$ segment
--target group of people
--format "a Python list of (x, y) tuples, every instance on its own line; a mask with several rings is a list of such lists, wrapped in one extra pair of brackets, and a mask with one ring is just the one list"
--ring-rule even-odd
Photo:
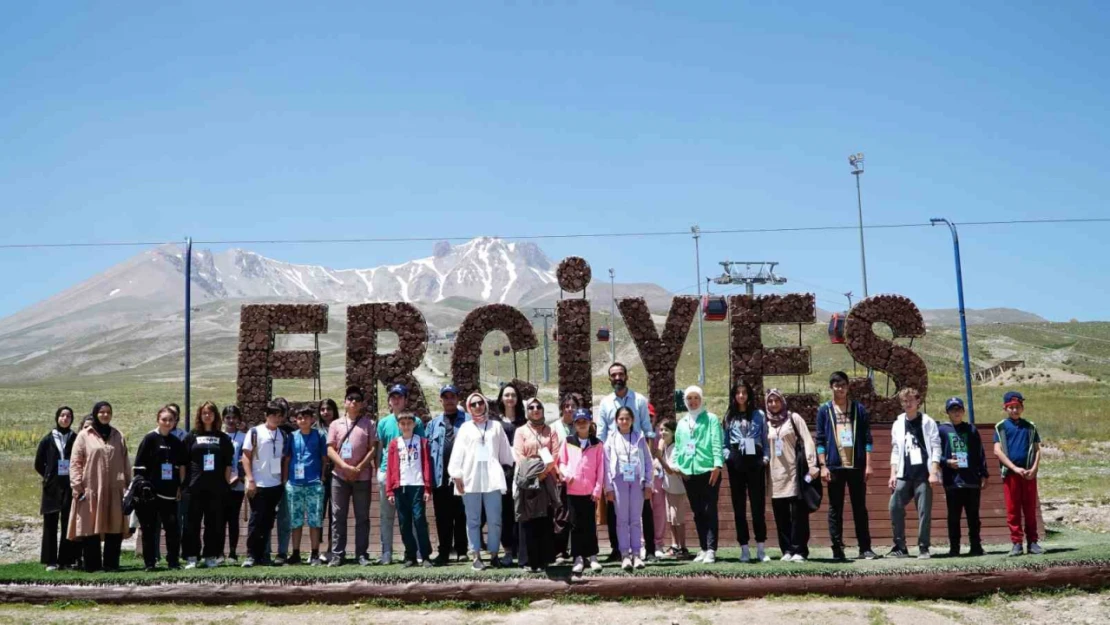
[[(845, 490), (851, 503), (860, 559), (873, 559), (865, 490), (873, 472), (871, 424), (864, 406), (848, 397), (848, 375), (838, 371), (829, 378), (833, 398), (818, 408), (815, 436), (777, 388), (758, 398), (743, 379), (732, 386), (723, 418), (707, 411), (702, 389), (691, 385), (683, 394), (686, 411), (680, 420), (658, 420), (647, 397), (628, 388), (628, 367), (615, 362), (608, 371), (613, 392), (602, 399), (596, 416), (577, 393), (564, 396), (552, 421), (539, 398), (522, 398), (514, 384), (503, 385), (494, 401), (475, 391), (464, 400), (450, 383), (440, 390), (441, 412), (426, 424), (408, 408), (408, 390), (401, 384), (388, 388), (389, 414), (379, 419), (367, 412), (362, 388), (348, 387), (341, 413), (332, 399), (294, 410), (280, 397), (266, 404), (264, 423), (249, 428), (237, 407), (202, 403), (189, 433), (178, 428), (180, 409), (170, 403), (156, 412), (156, 428), (142, 438), (132, 464), (123, 435), (111, 425), (112, 405), (99, 401), (75, 433), (71, 408), (58, 408), (54, 428), (40, 443), (34, 464), (42, 479), (42, 562), (49, 570), (72, 567), (90, 571), (119, 569), (120, 544), (137, 523), (142, 532), (144, 565), (151, 571), (159, 565), (164, 534), (166, 566), (192, 568), (238, 562), (239, 521), (245, 499), (250, 507), (244, 566), (294, 564), (340, 566), (347, 562), (348, 517), (355, 516), (352, 562), (369, 566), (371, 482), (377, 480), (382, 565), (393, 562), (394, 524), (400, 524), (404, 566), (432, 567), (467, 558), (475, 570), (516, 565), (535, 573), (560, 560), (571, 562), (573, 574), (600, 570), (597, 520), (609, 525), (610, 560), (629, 572), (659, 558), (688, 559), (685, 520), (692, 513), (698, 541), (694, 562), (716, 563), (719, 540), (718, 495), (726, 472), (742, 562), (767, 562), (766, 500), (769, 494), (782, 561), (806, 561), (816, 485), (826, 486), (828, 523), (834, 560), (847, 560), (842, 532)], [(940, 425), (921, 411), (918, 391), (906, 387), (898, 393), (904, 411), (892, 425), (889, 508), (895, 544), (886, 557), (908, 557), (904, 510), (913, 500), (918, 513), (918, 558), (929, 558), (933, 486), (943, 485), (947, 504), (950, 554), (960, 554), (962, 516), (967, 518), (970, 555), (983, 554), (979, 525), (980, 492), (988, 483), (986, 456), (978, 431), (964, 420), (964, 402), (954, 397), (945, 404), (949, 422)], [(1037, 534), (1037, 473), (1041, 454), (1036, 426), (1023, 418), (1024, 397), (1011, 391), (1003, 397), (1007, 417), (995, 427), (995, 451), (1001, 463), (1013, 555), (1043, 553)], [(439, 548), (433, 558), (427, 510), (432, 502)], [(301, 560), (302, 531), (308, 525), (311, 555)], [(326, 546), (321, 535), (326, 516), (331, 523)], [(278, 536), (276, 557), (270, 554), (275, 525)]]

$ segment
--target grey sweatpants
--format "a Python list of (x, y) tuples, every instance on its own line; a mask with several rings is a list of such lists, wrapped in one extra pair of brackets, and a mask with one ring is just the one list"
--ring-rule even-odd
[(347, 522), (349, 508), (353, 502), (355, 521), (355, 548), (354, 555), (356, 559), (363, 556), (368, 557), (370, 521), (369, 517), (371, 498), (371, 481), (347, 481), (333, 474), (331, 486), (331, 513), (333, 545), (332, 557), (344, 558), (347, 541)]
[(909, 481), (898, 479), (889, 504), (889, 511), (893, 530), (894, 546), (906, 549), (905, 534), (905, 509), (909, 504), (911, 500), (915, 502), (919, 522), (918, 531), (918, 548), (928, 549), (930, 545), (931, 513), (933, 493), (927, 477), (919, 481)]
[[(388, 561), (392, 558), (393, 551), (394, 529), (394, 524), (396, 512), (395, 505), (389, 502), (385, 492), (385, 479), (379, 480), (379, 494), (380, 512), (379, 525), (382, 550), (382, 558)], [(384, 476), (379, 475), (380, 478)]]

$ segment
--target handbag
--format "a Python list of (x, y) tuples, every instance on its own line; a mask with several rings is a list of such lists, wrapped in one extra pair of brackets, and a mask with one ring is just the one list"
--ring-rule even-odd
[(823, 489), (820, 479), (812, 479), (807, 482), (805, 478), (809, 473), (808, 461), (805, 454), (804, 442), (797, 427), (792, 414), (789, 418), (795, 432), (796, 481), (798, 494), (804, 501), (808, 510), (811, 514), (820, 508), (823, 497)]

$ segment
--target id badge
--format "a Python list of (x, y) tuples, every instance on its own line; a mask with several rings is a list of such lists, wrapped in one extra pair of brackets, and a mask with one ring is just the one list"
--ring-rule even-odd
[(552, 456), (550, 451), (546, 448), (541, 448), (539, 451), (540, 458), (544, 464), (551, 464), (554, 460)]
[(475, 460), (479, 462), (486, 462), (490, 459), (489, 447), (484, 444), (480, 444), (477, 448), (475, 456)]
[(173, 465), (170, 463), (162, 463), (161, 466), (161, 480), (165, 481), (169, 481), (173, 479)]
[(756, 451), (755, 439), (749, 438), (744, 438), (743, 441), (743, 454), (750, 456), (755, 455)]
[(60, 459), (58, 461), (58, 470), (57, 472), (58, 476), (68, 476), (69, 474), (70, 460)]
[(968, 460), (968, 452), (955, 452), (955, 456), (957, 463), (958, 468), (968, 468), (969, 465)]
[(839, 439), (841, 447), (849, 448), (853, 447), (854, 443), (853, 438), (853, 434), (851, 430), (841, 430), (839, 433)]
[(775, 441), (775, 457), (782, 457), (784, 448), (782, 439), (776, 438)]
[(215, 471), (215, 457), (213, 453), (203, 455), (203, 471)]
[(913, 449), (909, 450), (910, 462), (914, 466), (922, 464), (923, 460), (921, 451), (918, 447)]
[(305, 465), (302, 463), (296, 463), (294, 469), (294, 478), (298, 480), (305, 480)]
[(353, 447), (351, 441), (347, 440), (342, 444), (340, 452), (341, 458), (345, 460), (349, 460), (353, 458)]
[(621, 463), (620, 469), (623, 481), (629, 483), (636, 481), (636, 464), (626, 461)]
[(686, 442), (685, 449), (685, 455), (688, 457), (695, 457), (695, 442), (691, 440)]
[(281, 458), (276, 458), (268, 461), (269, 468), (271, 475), (277, 476), (281, 475)]

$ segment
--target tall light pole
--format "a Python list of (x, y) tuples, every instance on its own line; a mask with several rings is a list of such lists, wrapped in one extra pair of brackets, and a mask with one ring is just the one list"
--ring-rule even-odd
[(190, 430), (191, 369), (191, 277), (192, 255), (192, 242), (191, 237), (187, 237), (185, 255), (185, 306), (184, 379), (184, 403), (185, 425), (186, 432)]
[(851, 291), (844, 293), (848, 301), (848, 310), (850, 311), (852, 307), (852, 300), (853, 294)]
[(864, 154), (860, 152), (849, 155), (849, 161), (852, 168), (852, 174), (856, 177), (859, 230), (861, 263), (863, 286), (863, 296), (866, 300), (868, 296), (867, 274), (866, 265), (861, 194), (860, 177), (864, 172)]
[(611, 282), (611, 301), (610, 328), (611, 362), (616, 362), (616, 358), (615, 354), (616, 350), (615, 321), (615, 277), (614, 268), (609, 268), (609, 275)]
[[(699, 376), (699, 385), (704, 387), (705, 383), (705, 358), (704, 345), (703, 322), (703, 316), (699, 310), (697, 315), (698, 325), (699, 359), (700, 363)], [(692, 235), (695, 243), (696, 261), (698, 303), (700, 309), (702, 300), (700, 286), (700, 227), (696, 224), (691, 227)]]
[(972, 389), (972, 380), (970, 368), (969, 349), (962, 280), (962, 269), (959, 246), (958, 234), (956, 226), (948, 220), (943, 218), (934, 218), (930, 220), (933, 225), (944, 223), (949, 227), (953, 242), (958, 296), (958, 300), (964, 367), (965, 387), (967, 398), (967, 405), (970, 423), (974, 425), (974, 409)]

